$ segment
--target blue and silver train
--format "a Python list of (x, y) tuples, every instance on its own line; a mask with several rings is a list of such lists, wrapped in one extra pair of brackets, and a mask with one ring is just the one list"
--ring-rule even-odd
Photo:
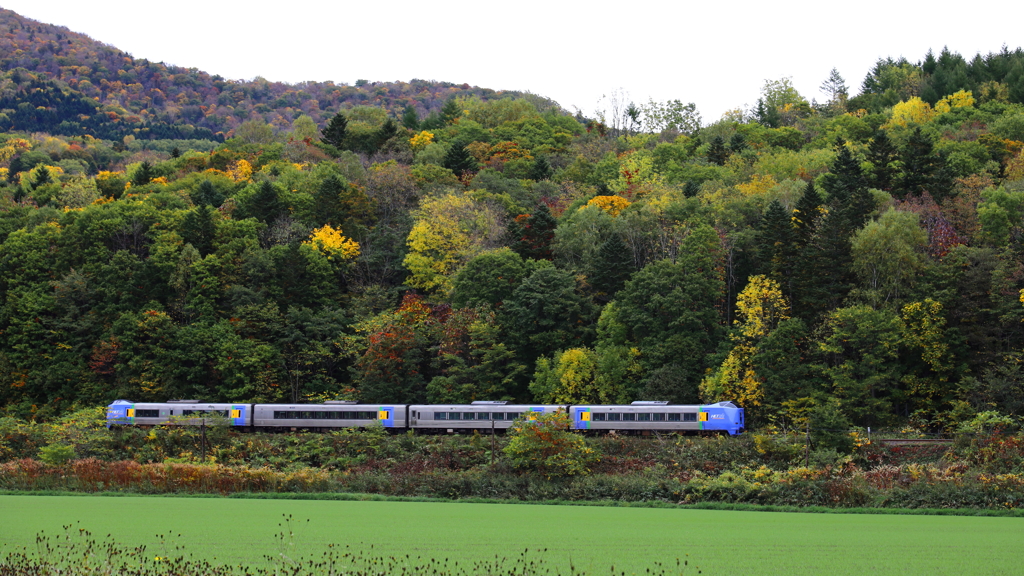
[(280, 431), (300, 429), (318, 431), (367, 426), (379, 422), (387, 430), (444, 433), (493, 430), (504, 431), (518, 418), (530, 418), (532, 414), (562, 411), (570, 415), (573, 429), (593, 433), (623, 433), (630, 434), (715, 432), (736, 435), (744, 430), (744, 410), (730, 402), (702, 405), (675, 405), (664, 402), (641, 401), (626, 405), (552, 405), (510, 404), (500, 401), (482, 401), (469, 404), (362, 404), (346, 401), (330, 401), (320, 404), (271, 404), (203, 403), (193, 400), (173, 400), (162, 403), (139, 403), (119, 399), (107, 407), (107, 425), (148, 426), (179, 423), (199, 423), (205, 418), (229, 422), (231, 426), (253, 430)]

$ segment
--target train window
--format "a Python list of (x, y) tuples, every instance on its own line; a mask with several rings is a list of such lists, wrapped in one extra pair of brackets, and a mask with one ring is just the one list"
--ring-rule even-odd
[(668, 416), (668, 421), (677, 422), (681, 420), (681, 414), (679, 413), (669, 413)]
[(636, 415), (638, 421), (651, 421), (651, 413), (640, 413)]
[(448, 414), (444, 412), (435, 412), (434, 415), (434, 419), (437, 420), (447, 420)]
[(620, 421), (621, 419), (621, 415), (617, 413), (609, 413), (608, 416), (608, 421)]
[(624, 413), (626, 414), (622, 414), (622, 420), (625, 421), (635, 421), (637, 415), (634, 413)]
[(499, 421), (504, 420), (505, 414), (503, 413), (498, 412), (496, 413), (491, 413), (491, 417), (493, 421), (494, 420)]
[(476, 415), (476, 419), (479, 420), (489, 420), (490, 418), (490, 414), (488, 413), (477, 413)]
[(697, 420), (697, 413), (683, 413), (683, 421), (686, 422), (696, 422)]
[(592, 413), (591, 418), (594, 421), (605, 421), (606, 419), (606, 414), (602, 413)]
[(159, 410), (143, 409), (135, 409), (135, 417), (140, 418), (150, 418), (159, 417)]
[(506, 413), (506, 419), (509, 420), (514, 420), (519, 419), (522, 415), (522, 413)]
[(653, 421), (665, 421), (666, 417), (666, 413), (654, 413), (651, 415)]

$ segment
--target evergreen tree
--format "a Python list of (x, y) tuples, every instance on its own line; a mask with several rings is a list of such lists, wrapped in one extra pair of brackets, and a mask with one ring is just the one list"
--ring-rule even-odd
[(855, 190), (867, 187), (861, 167), (844, 141), (840, 137), (835, 144), (837, 155), (830, 168), (830, 172), (824, 175), (822, 179), (822, 186), (829, 195), (829, 204), (834, 206), (848, 203)]
[(552, 173), (552, 168), (546, 157), (542, 156), (538, 156), (531, 167), (528, 177), (532, 180), (539, 182), (539, 181), (549, 179)]
[(343, 151), (347, 132), (347, 119), (340, 111), (331, 118), (326, 126), (321, 131), (321, 141)]
[(898, 152), (884, 130), (878, 130), (869, 145), (867, 159), (873, 165), (868, 181), (871, 187), (881, 190), (890, 191), (893, 187), (895, 176), (895, 169), (893, 165), (897, 158)]
[(693, 181), (687, 181), (684, 185), (683, 189), (683, 193), (685, 197), (690, 198), (694, 197), (698, 194), (700, 190), (700, 186), (697, 182)]
[(721, 136), (715, 136), (711, 142), (707, 154), (708, 161), (718, 165), (724, 165), (730, 155), (728, 150), (725, 145), (724, 140)]
[(215, 210), (208, 205), (201, 205), (186, 214), (182, 222), (182, 237), (185, 242), (190, 244), (204, 257), (212, 252), (216, 229), (213, 216)]
[(35, 175), (32, 180), (31, 185), (32, 189), (37, 189), (52, 182), (52, 179), (49, 170), (44, 166), (39, 166), (36, 170)]
[(784, 286), (788, 285), (793, 265), (795, 231), (789, 215), (778, 200), (773, 200), (768, 206), (764, 215), (758, 234), (758, 250), (762, 273), (772, 278)]
[(901, 167), (894, 190), (894, 195), (901, 199), (910, 196), (917, 196), (926, 191), (930, 193), (936, 201), (940, 201), (949, 193), (951, 186), (951, 179), (946, 170), (945, 162), (939, 155), (935, 154), (932, 140), (917, 127), (911, 134), (905, 147), (900, 151), (899, 158)]
[(447, 99), (440, 111), (440, 119), (443, 125), (448, 125), (453, 123), (462, 115), (454, 96)]
[(747, 145), (745, 137), (742, 133), (737, 132), (732, 135), (729, 141), (728, 149), (733, 153), (737, 153), (741, 152), (747, 148)]
[(445, 156), (442, 162), (442, 166), (449, 169), (458, 176), (462, 176), (469, 172), (476, 170), (477, 166), (476, 160), (469, 152), (463, 143), (457, 141), (452, 143)]
[(375, 135), (375, 151), (383, 147), (386, 143), (389, 140), (398, 133), (398, 125), (392, 118), (388, 118), (377, 131)]
[(247, 204), (245, 212), (247, 216), (253, 217), (262, 222), (269, 224), (273, 223), (283, 211), (284, 207), (280, 199), (277, 188), (270, 181), (264, 181), (259, 186), (256, 193), (252, 196)]
[(221, 206), (224, 200), (224, 196), (216, 188), (210, 180), (204, 180), (190, 196), (194, 204), (198, 206), (208, 206), (217, 207)]
[(151, 182), (154, 176), (151, 164), (147, 161), (143, 161), (132, 176), (131, 182), (133, 186), (142, 186)]
[(418, 130), (420, 127), (419, 117), (415, 107), (411, 104), (406, 106), (402, 116), (402, 126), (410, 130)]
[(590, 282), (599, 299), (606, 302), (613, 299), (616, 293), (623, 288), (626, 282), (635, 271), (635, 265), (632, 252), (618, 234), (612, 234), (610, 238), (602, 244), (596, 255), (594, 263), (594, 272)]
[(797, 247), (802, 248), (808, 244), (816, 229), (822, 213), (821, 208), (824, 202), (822, 198), (815, 188), (813, 180), (807, 182), (803, 196), (798, 201), (792, 215), (792, 221), (794, 229), (794, 241)]
[(531, 215), (522, 222), (522, 233), (519, 240), (511, 247), (524, 258), (539, 260), (551, 260), (553, 256), (551, 246), (554, 236), (554, 232), (557, 227), (557, 222), (550, 212), (550, 210), (546, 204), (540, 203)]

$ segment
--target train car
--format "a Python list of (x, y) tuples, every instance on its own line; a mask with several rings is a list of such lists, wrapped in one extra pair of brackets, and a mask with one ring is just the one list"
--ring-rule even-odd
[(322, 404), (255, 404), (253, 410), (253, 426), (258, 429), (286, 429), (299, 428), (324, 431), (333, 429), (363, 427), (379, 422), (387, 429), (407, 429), (407, 405), (359, 404), (353, 401), (328, 401)]
[(510, 427), (515, 419), (523, 415), (529, 418), (531, 414), (549, 413), (560, 410), (567, 411), (567, 405), (530, 405), (520, 404), (510, 405), (503, 401), (476, 401), (471, 404), (409, 405), (409, 427), (417, 431), (425, 431), (442, 433), (475, 430), (483, 431), (492, 429), (504, 431)]
[(108, 406), (106, 418), (108, 427), (112, 425), (128, 425), (199, 424), (205, 421), (227, 419), (231, 426), (242, 427), (250, 424), (251, 414), (251, 404), (217, 403), (201, 403), (196, 400), (172, 400), (162, 403), (138, 403), (128, 400), (117, 400)]
[(622, 431), (634, 433), (718, 431), (727, 433), (732, 436), (739, 434), (744, 428), (744, 411), (730, 402), (721, 402), (710, 405), (671, 405), (666, 402), (637, 401), (629, 405), (572, 405), (569, 410), (576, 430), (606, 431)]

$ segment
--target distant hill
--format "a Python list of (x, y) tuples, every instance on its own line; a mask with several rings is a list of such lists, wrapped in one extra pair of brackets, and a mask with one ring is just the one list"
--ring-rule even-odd
[(260, 117), (276, 128), (289, 128), (293, 120), (304, 113), (320, 125), (339, 110), (361, 105), (381, 107), (398, 118), (409, 105), (422, 117), (436, 111), (452, 96), (475, 95), (485, 100), (508, 97), (529, 98), (541, 110), (558, 106), (544, 97), (513, 91), (498, 91), (461, 84), (413, 79), (409, 82), (358, 82), (355, 86), (330, 82), (289, 84), (258, 78), (252, 81), (233, 81), (192, 68), (171, 66), (136, 57), (64, 27), (36, 22), (9, 10), (0, 9), (0, 130), (38, 131), (66, 135), (85, 135), (114, 140), (130, 134), (138, 138), (222, 139), (243, 121)]

